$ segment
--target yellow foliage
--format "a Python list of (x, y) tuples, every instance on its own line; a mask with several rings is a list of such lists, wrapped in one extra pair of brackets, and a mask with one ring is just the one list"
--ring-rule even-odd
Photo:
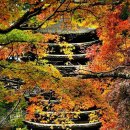
[(49, 20), (49, 21), (44, 23), (41, 28), (46, 28), (55, 24), (56, 24), (55, 20)]
[(125, 57), (122, 53), (118, 52), (117, 54), (116, 52), (116, 56), (119, 62), (122, 63), (125, 61)]
[(99, 122), (97, 121), (99, 121), (98, 116), (96, 113), (97, 112), (91, 112), (89, 115), (89, 123)]
[(73, 58), (73, 51), (75, 48), (73, 45), (66, 42), (61, 42), (60, 44), (59, 42), (60, 50), (60, 51), (64, 53), (66, 55), (68, 55), (68, 57), (71, 61)]

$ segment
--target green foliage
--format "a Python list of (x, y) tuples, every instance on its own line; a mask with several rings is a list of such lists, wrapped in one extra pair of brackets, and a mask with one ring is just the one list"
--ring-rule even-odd
[(18, 128), (21, 127), (19, 128), (24, 127), (23, 118), (13, 118), (15, 119), (11, 121), (11, 125)]
[[(25, 113), (24, 109), (27, 107), (27, 103), (24, 98), (25, 97), (23, 97), (20, 102), (18, 106), (17, 107), (10, 116), (9, 121), (10, 125), (16, 128), (21, 128), (21, 129), (25, 127), (24, 122), (23, 124), (24, 116), (24, 111)], [(13, 108), (15, 105), (14, 103)]]
[(23, 127), (25, 128), (21, 128), (21, 130), (28, 130), (27, 127)]
[[(2, 101), (5, 95), (4, 96), (4, 92), (7, 90), (4, 88), (4, 85), (1, 81), (0, 83), (0, 103)], [(1, 105), (0, 104), (0, 106), (1, 106)]]
[(26, 31), (16, 30), (16, 29), (6, 34), (0, 34), (0, 43), (1, 43), (5, 44), (3, 43), (16, 42), (14, 41), (19, 42), (34, 42), (41, 41), (42, 38), (43, 40), (43, 35), (41, 34), (34, 34), (30, 31)]
[(8, 111), (8, 109), (12, 107), (12, 103), (7, 103), (3, 101), (4, 102), (0, 102), (0, 119), (2, 119), (2, 117), (6, 115)]
[(123, 20), (129, 19), (127, 18), (130, 16), (129, 5), (129, 4), (128, 1), (122, 10), (121, 15), (120, 13), (120, 18)]
[(24, 96), (21, 100), (20, 105), (19, 103), (19, 108), (24, 109), (27, 107), (27, 101), (26, 103)]
[(28, 130), (27, 127), (22, 127), (24, 128), (15, 128), (12, 130)]
[[(47, 79), (51, 79), (49, 80), (52, 81), (59, 79), (61, 76), (61, 75), (57, 69), (52, 65), (38, 65), (34, 62), (20, 63), (10, 63), (6, 61), (0, 61), (0, 64), (6, 67), (6, 69), (3, 69), (1, 72), (1, 76), (4, 76), (5, 75), (11, 78), (19, 78), (23, 80), (26, 84), (21, 87), (24, 89), (29, 88), (29, 87), (33, 88), (35, 85), (39, 85), (40, 86), (43, 81)], [(14, 98), (16, 98), (15, 96)]]

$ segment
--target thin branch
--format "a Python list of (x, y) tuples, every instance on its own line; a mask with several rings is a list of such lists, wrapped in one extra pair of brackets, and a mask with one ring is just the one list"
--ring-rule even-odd
[(21, 101), (21, 97), (17, 102), (13, 109), (7, 114), (7, 116), (0, 121), (0, 126), (3, 126), (3, 124), (9, 117), (17, 108)]
[(59, 12), (71, 12), (76, 10), (77, 8), (78, 10), (81, 5), (81, 3), (77, 5), (77, 6), (71, 9), (69, 9), (69, 5), (71, 2), (70, 0), (70, 2), (66, 8), (67, 9), (61, 10), (56, 11)]
[(14, 84), (21, 85), (25, 84), (25, 82), (21, 80), (18, 80), (18, 81), (14, 79), (4, 78), (0, 78), (0, 82), (9, 82)]
[(90, 10), (86, 8), (79, 8), (79, 9), (88, 11), (90, 13), (97, 19), (99, 19), (99, 17), (94, 14), (95, 13)]
[[(119, 69), (124, 69), (129, 66), (118, 66), (118, 67), (114, 69), (109, 71), (96, 72), (90, 71), (92, 70), (87, 70), (83, 69), (77, 70), (76, 71), (74, 74), (67, 74), (67, 73), (64, 75), (69, 76), (78, 76), (80, 78), (84, 79), (99, 78), (119, 78), (126, 79), (130, 79), (130, 73), (119, 72)], [(79, 72), (77, 71), (80, 71), (80, 70), (85, 72), (89, 72), (86, 74)]]
[(39, 7), (35, 8), (31, 11), (30, 10), (28, 11), (21, 17), (11, 26), (5, 29), (0, 29), (0, 33), (3, 34), (5, 34), (13, 30), (14, 29), (21, 29), (20, 25), (21, 26), (24, 22), (25, 24), (25, 20), (26, 21), (30, 18), (34, 16), (35, 16), (40, 13), (42, 8), (44, 4), (41, 3), (41, 5)]
[(66, 0), (60, 4), (51, 15), (48, 16), (41, 24), (36, 27), (21, 27), (18, 29), (25, 30), (36, 30), (40, 28), (44, 23), (52, 18), (63, 4), (64, 4)]
[[(108, 3), (106, 2), (96, 2), (89, 5), (90, 6), (95, 6), (106, 5)], [(124, 0), (120, 0), (115, 2), (110, 3), (110, 4), (117, 5), (121, 4)]]
[(5, 69), (7, 67), (5, 66), (0, 64), (0, 68)]
[(129, 66), (119, 66), (109, 71), (104, 71), (98, 72), (94, 72), (90, 70), (83, 70), (94, 74), (106, 73), (109, 73), (117, 71), (120, 69), (124, 69)]
[(97, 73), (93, 74), (92, 73), (88, 74), (81, 74), (80, 76), (80, 73), (78, 77), (84, 79), (97, 78), (119, 78), (126, 79), (130, 79), (130, 74), (128, 73), (129, 74), (123, 73), (113, 72), (111, 73), (101, 73), (95, 74)]
[[(41, 24), (36, 27), (27, 27), (23, 26), (24, 23), (34, 16), (35, 16), (41, 13), (42, 12), (42, 8), (44, 4), (44, 2), (41, 2), (37, 3), (36, 7), (35, 5), (36, 9), (35, 7), (31, 12), (30, 10), (28, 11), (21, 17), (12, 25), (9, 27), (5, 29), (0, 29), (0, 33), (3, 34), (5, 34), (13, 30), (13, 29), (28, 30), (36, 30), (42, 26), (45, 22), (49, 20), (57, 13), (60, 8), (66, 1), (67, 0), (63, 0), (65, 1), (60, 3), (60, 4), (53, 13), (48, 16)], [(102, 2), (97, 2), (95, 3), (89, 4), (89, 6), (94, 6), (105, 5), (108, 3)], [(65, 10), (61, 10), (60, 12), (62, 12), (69, 11), (69, 12), (74, 10), (79, 8), (78, 7), (77, 5), (77, 7), (69, 10), (68, 9), (67, 7)], [(116, 5), (120, 4), (125, 0), (120, 0), (118, 1), (117, 1), (111, 4)], [(82, 4), (82, 2), (79, 3)], [(37, 6), (38, 4), (40, 6)]]

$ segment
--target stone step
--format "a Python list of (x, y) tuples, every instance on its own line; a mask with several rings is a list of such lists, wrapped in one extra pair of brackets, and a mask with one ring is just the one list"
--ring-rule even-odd
[[(95, 40), (87, 42), (83, 42), (71, 43), (67, 43), (70, 44), (70, 48), (72, 46), (89, 46), (94, 44), (100, 42), (100, 40)], [(60, 44), (56, 43), (43, 43), (49, 45), (51, 47), (58, 47), (56, 46), (61, 47), (59, 46), (63, 44), (62, 43)]]
[(79, 129), (84, 130), (82, 129), (89, 130), (99, 130), (99, 129), (101, 126), (101, 122), (87, 123), (83, 123), (77, 124), (79, 123), (75, 124), (63, 124), (65, 125), (61, 124), (47, 124), (39, 123), (28, 121), (24, 121), (24, 122), (28, 127), (29, 129), (34, 130), (51, 130), (52, 126), (54, 128), (52, 129), (58, 130), (62, 130), (64, 125), (66, 128), (70, 128), (76, 130), (81, 130)]
[(77, 59), (86, 59), (86, 54), (81, 54), (67, 55), (62, 55), (58, 54), (60, 55), (56, 54), (48, 54), (47, 56), (42, 59), (49, 59), (47, 60), (55, 59), (59, 61), (60, 59), (62, 61), (64, 59), (68, 59), (69, 61), (69, 57), (71, 57), (76, 60)]
[(60, 51), (63, 49), (66, 48), (71, 48), (74, 55), (75, 54), (82, 54), (86, 53), (86, 50), (87, 46), (91, 46), (91, 45), (99, 43), (99, 40), (95, 40), (95, 41), (86, 42), (76, 43), (68, 43), (67, 47), (63, 46), (61, 45), (63, 44), (53, 43), (46, 43), (44, 44), (48, 44), (48, 53), (51, 54), (63, 54), (65, 53)]
[(88, 66), (86, 65), (55, 65), (56, 68), (61, 72), (64, 77), (66, 74), (71, 76), (72, 75), (73, 76), (75, 74), (79, 74), (77, 73), (81, 70), (86, 70), (84, 69)]
[[(48, 51), (48, 54), (46, 55), (51, 54), (58, 55), (62, 55), (66, 54), (62, 51), (61, 53), (60, 48), (55, 48), (57, 49), (51, 49), (53, 50), (49, 49), (52, 51)], [(86, 49), (84, 48), (85, 49), (76, 48), (74, 49), (71, 51), (70, 51), (73, 55), (78, 54), (86, 54)]]
[(87, 67), (89, 65), (55, 65), (56, 68), (61, 69), (68, 69), (66, 68), (75, 69), (79, 69), (79, 70)]
[[(77, 65), (86, 65), (86, 63), (90, 60), (87, 58), (83, 59), (85, 60), (80, 59), (76, 60), (77, 59), (73, 59), (70, 61), (69, 62), (67, 58), (65, 59), (61, 59), (63, 60), (57, 59), (52, 59), (48, 61), (47, 60), (47, 64), (51, 64), (55, 66), (62, 65), (67, 65), (65, 66), (70, 65), (74, 65), (72, 66)], [(43, 64), (42, 61), (42, 60), (37, 63), (42, 64)]]
[[(57, 112), (49, 111), (43, 111), (43, 113), (37, 113), (35, 114), (39, 117), (46, 117), (48, 114), (50, 117), (54, 115), (60, 116), (58, 115), (68, 115), (69, 114), (71, 116), (73, 117), (71, 119), (69, 119), (75, 123), (84, 123), (82, 122), (86, 123), (84, 122), (89, 123), (89, 114), (93, 114), (91, 113), (95, 114), (96, 117), (97, 115), (97, 118), (94, 119), (98, 120), (98, 117), (99, 113), (101, 109), (95, 109), (97, 110), (85, 111), (79, 111), (81, 112), (77, 111), (72, 111), (68, 112), (64, 111)], [(59, 119), (61, 118), (59, 117), (58, 117)], [(52, 121), (51, 123), (53, 123)]]
[(58, 104), (62, 101), (60, 100), (41, 100), (42, 103), (49, 103), (54, 104)]
[(87, 115), (93, 112), (97, 112), (101, 110), (102, 109), (95, 109), (97, 110), (93, 110), (83, 111), (72, 111), (68, 112), (64, 111), (59, 112), (45, 111), (45, 113), (50, 114), (56, 113), (60, 113), (63, 114), (61, 113), (70, 114), (74, 114)]

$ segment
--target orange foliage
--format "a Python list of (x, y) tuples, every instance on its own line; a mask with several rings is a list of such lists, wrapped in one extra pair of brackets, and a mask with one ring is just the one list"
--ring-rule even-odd
[(114, 12), (112, 11), (108, 11), (105, 17), (99, 21), (102, 23), (98, 30), (97, 31), (99, 38), (103, 41), (103, 45), (100, 47), (100, 51), (99, 52), (95, 57), (90, 67), (94, 71), (98, 71), (109, 70), (124, 63), (125, 61), (124, 54), (122, 50), (124, 49), (120, 47), (125, 44), (129, 44), (124, 42), (125, 37), (123, 35), (123, 31), (126, 31), (130, 29), (130, 24), (128, 19), (124, 21), (119, 18), (121, 8), (120, 6), (116, 8)]
[[(98, 90), (96, 84), (93, 86), (93, 82), (92, 84), (91, 80), (80, 80), (76, 78), (63, 78), (61, 79), (53, 85), (50, 82), (49, 84), (49, 80), (48, 80), (44, 82), (43, 80), (43, 84), (41, 87), (45, 92), (50, 90), (54, 90), (57, 98), (60, 102), (60, 104), (55, 104), (50, 107), (48, 102), (45, 102), (43, 97), (39, 98), (39, 96), (37, 96), (30, 98), (30, 102), (32, 103), (27, 110), (27, 117), (26, 119), (32, 120), (36, 120), (35, 117), (28, 115), (33, 115), (33, 112), (40, 111), (41, 113), (45, 111), (44, 109), (46, 108), (48, 112), (49, 111), (53, 111), (57, 112), (64, 111), (68, 112), (69, 111), (75, 111), (88, 110), (96, 106), (96, 108), (102, 108), (100, 112), (100, 115), (102, 115), (100, 121), (102, 121), (103, 125), (107, 126), (107, 125), (113, 126), (109, 124), (116, 124), (117, 122), (116, 118), (117, 116), (113, 109), (111, 108), (104, 98), (104, 96), (101, 96), (100, 90)], [(43, 107), (41, 111), (41, 103)], [(36, 109), (36, 106), (40, 106), (38, 107)], [(40, 118), (41, 122), (43, 121)], [(32, 109), (32, 110), (29, 109), (33, 108)], [(96, 81), (94, 82), (96, 83)]]
[[(42, 71), (42, 67), (36, 66), (34, 64), (26, 63), (17, 63), (19, 64), (14, 64), (9, 68), (1, 71), (1, 76), (6, 75), (10, 77), (17, 77), (23, 79), (26, 83), (20, 91), (14, 92), (6, 91), (7, 96), (5, 96), (6, 101), (12, 102), (17, 99), (23, 94), (25, 90), (31, 89), (38, 84), (42, 89), (49, 90), (54, 90), (58, 98), (62, 100), (60, 105), (56, 104), (53, 108), (53, 110), (58, 111), (67, 110), (65, 111), (82, 110), (87, 110), (95, 106), (98, 108), (102, 108), (101, 119), (103, 125), (102, 130), (113, 129), (116, 125), (118, 120), (117, 117), (118, 116), (106, 100), (106, 96), (110, 91), (109, 86), (114, 84), (110, 79), (105, 79), (108, 81), (90, 80), (81, 80), (74, 78), (62, 78), (57, 81), (54, 77), (60, 77), (58, 72), (54, 71), (55, 69), (49, 67)], [(129, 53), (124, 51), (129, 51), (129, 47), (128, 32), (130, 28), (130, 24), (129, 19), (124, 20), (120, 18), (121, 12), (125, 4), (125, 2), (114, 7), (111, 7), (114, 5), (110, 5), (111, 1), (108, 1), (106, 5), (101, 6), (90, 6), (96, 2), (100, 2), (97, 0), (90, 0), (87, 4), (82, 6), (81, 9), (76, 12), (73, 10), (72, 14), (70, 13), (72, 8), (77, 7), (73, 4), (66, 4), (70, 2), (68, 0), (65, 5), (60, 8), (60, 10), (68, 9), (67, 13), (62, 13), (65, 18), (71, 17), (70, 14), (75, 15), (72, 21), (64, 21), (68, 24), (75, 22), (80, 26), (85, 26), (90, 25), (90, 23), (98, 25), (97, 33), (99, 37), (102, 42), (102, 46), (98, 46), (94, 45), (87, 49), (87, 57), (92, 60), (89, 64), (89, 69), (95, 72), (108, 71), (120, 65), (122, 65), (129, 61)], [(17, 5), (21, 4), (23, 8), (25, 3), (29, 3), (30, 5), (29, 12), (33, 12), (35, 8), (40, 7), (44, 2), (39, 2), (39, 0), (21, 0), (15, 3), (13, 1), (5, 0), (0, 0), (0, 6), (3, 11), (0, 11), (0, 28), (4, 29), (9, 26), (21, 16), (21, 11), (23, 15), (23, 10), (19, 9)], [(41, 59), (47, 52), (48, 46), (41, 43), (37, 44), (35, 49), (32, 50), (32, 46), (28, 43), (20, 44), (14, 43), (7, 46), (0, 48), (0, 60), (5, 60), (11, 55), (16, 56), (20, 56), (24, 53), (30, 51), (36, 53)], [(42, 99), (37, 96), (30, 98), (31, 105), (27, 107), (27, 112), (26, 119), (28, 120), (35, 119), (35, 113), (38, 111), (43, 111)], [(53, 4), (50, 8), (44, 9), (37, 17), (38, 23), (44, 20), (54, 11), (58, 4)], [(57, 35), (45, 34), (43, 42), (54, 41), (58, 43), (61, 39)], [(54, 22), (61, 17), (61, 13), (57, 13), (57, 15), (53, 17)], [(52, 0), (44, 1), (50, 3), (55, 2)], [(77, 18), (81, 18), (86, 21), (83, 22)], [(51, 72), (51, 76), (49, 75)]]

